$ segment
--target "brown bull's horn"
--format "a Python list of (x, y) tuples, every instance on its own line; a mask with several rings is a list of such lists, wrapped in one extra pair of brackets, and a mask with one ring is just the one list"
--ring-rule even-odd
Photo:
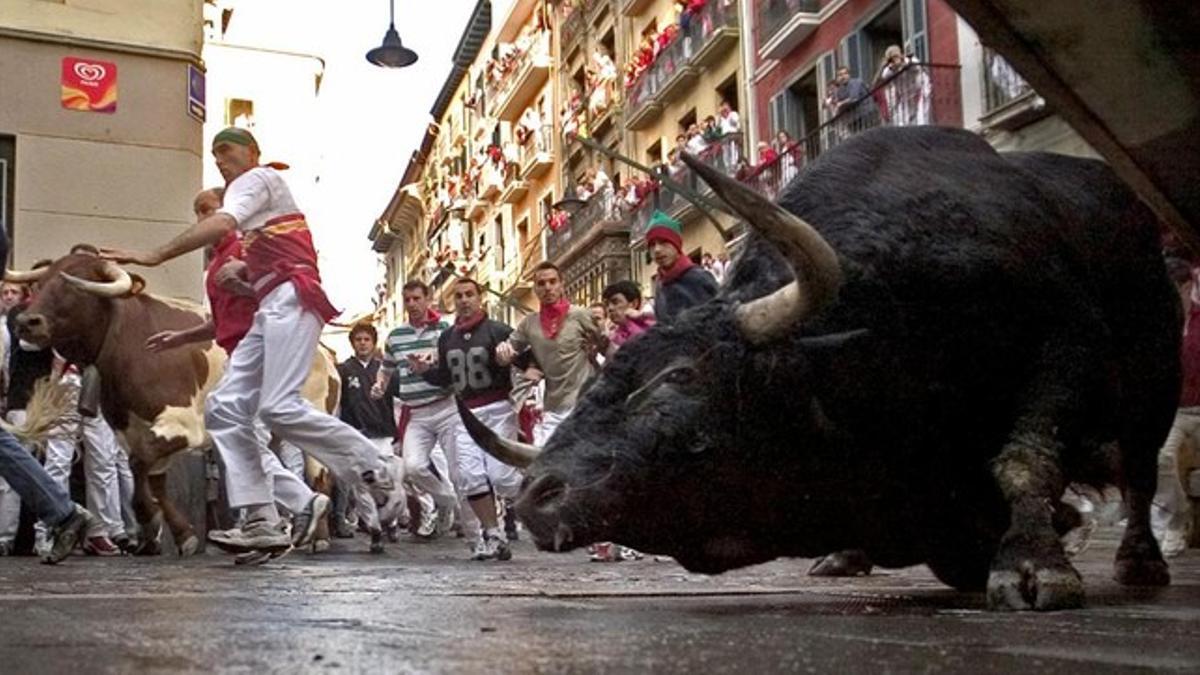
[(780, 250), (793, 266), (796, 281), (764, 297), (743, 304), (736, 309), (737, 320), (743, 334), (751, 343), (762, 344), (778, 338), (787, 333), (797, 322), (835, 300), (842, 281), (842, 275), (835, 251), (810, 224), (733, 178), (688, 153), (683, 153), (683, 161), (736, 212)]
[(48, 266), (36, 270), (28, 271), (19, 271), (6, 269), (4, 275), (4, 281), (10, 283), (33, 283), (41, 280), (49, 270)]
[(94, 281), (82, 279), (63, 272), (59, 273), (66, 282), (84, 291), (98, 296), (111, 298), (126, 295), (132, 290), (133, 280), (130, 274), (121, 268), (115, 263), (109, 261), (104, 264), (103, 275), (109, 280), (105, 281)]
[(459, 413), (470, 436), (482, 449), (500, 461), (519, 468), (524, 468), (530, 465), (541, 453), (541, 449), (535, 446), (500, 437), (476, 417), (462, 401), (456, 398)]

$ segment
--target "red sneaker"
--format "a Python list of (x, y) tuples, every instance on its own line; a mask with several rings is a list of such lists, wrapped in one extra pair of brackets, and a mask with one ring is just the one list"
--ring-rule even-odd
[(123, 552), (106, 536), (94, 536), (86, 539), (81, 547), (88, 555), (106, 557), (120, 556)]

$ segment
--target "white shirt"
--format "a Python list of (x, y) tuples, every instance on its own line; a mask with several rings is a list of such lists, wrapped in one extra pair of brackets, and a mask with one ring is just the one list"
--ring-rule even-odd
[(727, 134), (738, 133), (740, 129), (739, 115), (736, 111), (730, 110), (729, 114), (719, 118), (719, 126), (722, 133)]
[(280, 216), (299, 213), (300, 211), (293, 199), (289, 189), (278, 171), (268, 167), (255, 167), (235, 179), (226, 189), (222, 207), (217, 211), (233, 217), (240, 231), (250, 231), (262, 228), (268, 221)]

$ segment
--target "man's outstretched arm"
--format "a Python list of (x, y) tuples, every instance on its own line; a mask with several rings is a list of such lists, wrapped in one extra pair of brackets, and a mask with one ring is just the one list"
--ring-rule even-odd
[(223, 212), (218, 212), (201, 220), (165, 244), (149, 251), (130, 251), (112, 248), (101, 248), (101, 257), (112, 260), (120, 264), (128, 263), (153, 267), (190, 252), (218, 242), (229, 232), (236, 228), (238, 222), (231, 216)]

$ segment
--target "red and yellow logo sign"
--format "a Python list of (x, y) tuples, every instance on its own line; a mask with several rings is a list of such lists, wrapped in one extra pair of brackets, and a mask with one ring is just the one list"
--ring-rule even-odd
[(62, 61), (61, 102), (63, 108), (74, 110), (107, 113), (115, 113), (117, 103), (117, 65), (111, 62), (71, 57), (64, 57)]

